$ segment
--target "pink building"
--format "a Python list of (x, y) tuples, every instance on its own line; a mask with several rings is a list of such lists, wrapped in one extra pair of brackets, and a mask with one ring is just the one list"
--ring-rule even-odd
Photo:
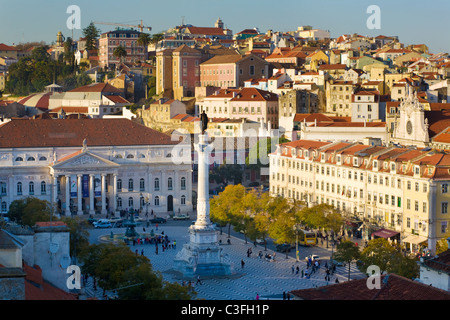
[(200, 66), (200, 81), (202, 86), (213, 86), (223, 88), (235, 88), (244, 86), (244, 81), (253, 78), (267, 78), (269, 75), (269, 63), (263, 59), (253, 54), (247, 55), (242, 55), (234, 54), (232, 55), (218, 55), (204, 62)]
[(101, 67), (117, 65), (121, 62), (114, 54), (114, 49), (120, 46), (125, 47), (127, 54), (123, 61), (125, 63), (132, 63), (136, 61), (145, 61), (147, 52), (145, 47), (138, 43), (140, 32), (133, 30), (116, 30), (101, 34), (99, 41), (99, 66)]

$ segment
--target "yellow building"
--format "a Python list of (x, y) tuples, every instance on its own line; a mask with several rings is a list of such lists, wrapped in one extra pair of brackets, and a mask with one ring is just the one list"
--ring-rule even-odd
[(6, 83), (6, 77), (5, 73), (1, 72), (0, 73), (0, 91), (3, 91), (5, 89)]
[(278, 145), (276, 151), (270, 154), (270, 193), (274, 196), (282, 196), (292, 199), (305, 201), (309, 206), (325, 203), (333, 206), (343, 214), (347, 221), (356, 224), (354, 231), (362, 233), (363, 239), (367, 240), (379, 235), (401, 243), (408, 251), (415, 253), (426, 247), (433, 253), (436, 247), (436, 241), (442, 239), (447, 231), (450, 220), (448, 205), (450, 201), (450, 154), (401, 148), (364, 145), (359, 143), (329, 142), (301, 140)]
[(352, 116), (352, 111), (351, 107), (352, 103), (352, 96), (357, 85), (350, 81), (336, 81), (330, 80), (327, 84), (325, 92), (326, 94), (326, 113), (332, 115), (348, 117)]
[(330, 59), (329, 57), (324, 51), (320, 50), (316, 50), (316, 51), (308, 55), (305, 60), (305, 69), (309, 71), (313, 71), (316, 72), (318, 71), (318, 67), (322, 64), (329, 64)]

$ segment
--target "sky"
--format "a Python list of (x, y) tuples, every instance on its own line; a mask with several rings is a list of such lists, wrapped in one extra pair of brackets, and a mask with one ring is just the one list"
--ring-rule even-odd
[[(44, 41), (49, 44), (55, 40), (59, 30), (67, 37), (73, 35), (76, 40), (82, 35), (82, 29), (92, 21), (137, 24), (142, 20), (145, 26), (152, 27), (151, 35), (184, 23), (202, 27), (213, 27), (216, 20), (220, 17), (227, 28), (236, 33), (248, 28), (258, 28), (262, 33), (268, 30), (279, 31), (295, 31), (300, 26), (309, 25), (319, 29), (329, 30), (332, 37), (356, 33), (369, 36), (398, 36), (400, 41), (406, 44), (427, 44), (432, 53), (446, 52), (450, 53), (450, 20), (447, 15), (450, 10), (450, 1), (445, 0), (303, 0), (161, 0), (33, 0), (0, 0), (0, 42), (10, 45), (34, 41)], [(67, 8), (73, 4), (80, 8), (81, 29), (69, 30), (66, 23), (72, 13), (67, 13)], [(372, 5), (380, 7), (380, 29), (371, 30), (367, 26), (367, 21), (373, 13), (367, 13), (367, 8)], [(103, 32), (114, 30), (115, 26), (101, 25), (96, 26)]]

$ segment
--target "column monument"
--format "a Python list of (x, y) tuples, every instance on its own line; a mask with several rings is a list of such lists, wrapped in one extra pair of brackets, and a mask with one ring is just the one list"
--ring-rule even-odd
[(189, 278), (197, 276), (224, 276), (231, 275), (233, 271), (232, 264), (229, 259), (228, 255), (223, 252), (223, 248), (218, 245), (218, 232), (211, 222), (209, 213), (210, 209), (209, 204), (209, 159), (211, 148), (208, 142), (208, 136), (206, 131), (208, 120), (204, 110), (201, 116), (201, 133), (199, 136), (199, 141), (195, 148), (198, 154), (198, 188), (197, 211), (197, 217), (195, 223), (189, 227), (190, 238), (189, 243), (185, 244), (182, 249), (176, 256), (174, 260), (174, 270), (178, 271), (185, 277)]

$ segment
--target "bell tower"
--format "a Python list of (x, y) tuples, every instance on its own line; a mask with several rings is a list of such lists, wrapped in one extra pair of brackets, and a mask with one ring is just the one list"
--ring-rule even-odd
[(223, 29), (224, 27), (224, 25), (221, 19), (219, 18), (221, 17), (219, 17), (216, 22), (215, 25), (216, 28), (220, 28)]

